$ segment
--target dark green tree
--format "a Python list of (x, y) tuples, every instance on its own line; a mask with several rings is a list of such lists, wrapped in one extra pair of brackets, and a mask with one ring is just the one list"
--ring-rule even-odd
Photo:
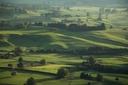
[(117, 77), (114, 79), (117, 81), (119, 81), (119, 78)]
[(45, 59), (42, 59), (40, 62), (40, 64), (44, 65), (48, 64), (47, 63)]
[(22, 69), (24, 66), (24, 64), (23, 63), (19, 63), (18, 65), (17, 63), (17, 67)]
[(19, 63), (23, 62), (23, 58), (21, 56), (18, 60)]
[(15, 71), (11, 72), (12, 77), (13, 76), (16, 76), (17, 72)]
[(103, 81), (103, 75), (99, 74), (97, 74), (96, 80), (100, 82)]
[(96, 61), (95, 57), (94, 56), (90, 56), (89, 58), (89, 62), (91, 65), (95, 65)]
[(80, 75), (80, 79), (85, 79), (85, 73), (83, 71)]
[(90, 12), (87, 12), (86, 14), (88, 20), (91, 16)]
[(88, 82), (87, 85), (91, 85), (91, 82)]
[(21, 55), (23, 51), (22, 51), (21, 47), (16, 47), (13, 52), (15, 52), (13, 53), (17, 56), (20, 56)]
[(27, 85), (36, 85), (36, 80), (32, 77), (30, 77), (27, 81)]
[(64, 68), (60, 68), (59, 70), (58, 68), (57, 77), (60, 78), (64, 78), (64, 77), (69, 75), (69, 73), (68, 69)]
[(13, 64), (8, 64), (8, 67), (11, 68), (13, 67)]

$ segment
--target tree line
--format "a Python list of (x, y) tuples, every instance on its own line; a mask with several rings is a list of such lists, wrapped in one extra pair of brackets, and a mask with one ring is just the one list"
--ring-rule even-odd
[(67, 29), (67, 30), (76, 32), (81, 31), (85, 31), (98, 30), (106, 30), (105, 24), (103, 23), (99, 24), (101, 25), (95, 26), (88, 26), (85, 24), (81, 25), (77, 24), (70, 24), (68, 27), (66, 24), (62, 23), (48, 23), (49, 28), (50, 27), (54, 27), (58, 28)]
[(87, 70), (92, 69), (99, 72), (107, 73), (111, 73), (124, 74), (128, 74), (128, 69), (126, 68), (119, 68), (108, 66), (102, 65), (98, 63), (96, 63), (96, 60), (94, 56), (90, 56), (88, 60), (85, 62), (86, 61), (81, 62), (83, 63), (77, 64), (77, 70)]
[(78, 49), (80, 50), (76, 49), (65, 50), (53, 49), (43, 49), (33, 50), (31, 48), (29, 52), (42, 53), (67, 53), (72, 54), (87, 55), (117, 55), (123, 53), (127, 53), (128, 52), (128, 48), (110, 48), (100, 47), (96, 46), (98, 47), (90, 47), (86, 49)]

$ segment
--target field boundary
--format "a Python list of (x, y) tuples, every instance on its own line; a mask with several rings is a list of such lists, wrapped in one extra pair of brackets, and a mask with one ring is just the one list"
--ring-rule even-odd
[(0, 69), (7, 70), (13, 70), (20, 71), (24, 71), (29, 73), (30, 72), (38, 74), (43, 74), (52, 76), (56, 76), (56, 74), (54, 73), (44, 72), (31, 70), (25, 69), (12, 68), (4, 67), (0, 67)]

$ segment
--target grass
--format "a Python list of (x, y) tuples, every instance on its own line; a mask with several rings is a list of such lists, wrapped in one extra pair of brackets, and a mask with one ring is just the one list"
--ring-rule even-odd
[(1, 45), (2, 49), (8, 47), (13, 48), (17, 46), (26, 47), (34, 47), (48, 49), (48, 48), (57, 49), (78, 49), (85, 48), (93, 46), (100, 46), (112, 48), (118, 48), (127, 47), (128, 45), (128, 39), (127, 41), (128, 34), (127, 36), (128, 31), (120, 30), (113, 30), (99, 31), (95, 31), (89, 32), (91, 31), (85, 32), (77, 32), (79, 33), (74, 32), (70, 32), (59, 28), (57, 32), (51, 32), (50, 33), (49, 28), (45, 27), (39, 28), (41, 27), (34, 29), (18, 30), (1, 30), (0, 37), (1, 42), (0, 43), (2, 43)]
[[(127, 25), (128, 19), (128, 14), (124, 12), (115, 14), (109, 14), (109, 15), (108, 19), (105, 19), (105, 14), (102, 15), (102, 21), (98, 21), (97, 19), (99, 7), (71, 7), (71, 10), (67, 10), (62, 8), (60, 10), (60, 14), (64, 15), (65, 14), (71, 14), (73, 17), (68, 18), (68, 20), (78, 20), (78, 16), (77, 18), (76, 15), (81, 15), (80, 19), (89, 26), (99, 25), (100, 23), (104, 22), (108, 30), (100, 31), (70, 32), (66, 30), (62, 29), (58, 29), (58, 31), (56, 32), (51, 32), (49, 27), (41, 26), (43, 27), (33, 27), (26, 29), (19, 29), (1, 28), (0, 31), (0, 50), (6, 50), (10, 51), (14, 49), (15, 47), (19, 46), (25, 49), (42, 49), (40, 48), (46, 49), (50, 49), (48, 48), (55, 49), (64, 50), (77, 49), (81, 49), (90, 47), (95, 46), (102, 46), (112, 48), (127, 48), (128, 46), (128, 31), (126, 30), (122, 30), (120, 29), (127, 28), (128, 28), (128, 23)], [(30, 54), (25, 52), (22, 56), (25, 63), (28, 62), (34, 62), (38, 63), (41, 59), (46, 59), (47, 63), (47, 65), (43, 66), (42, 65), (36, 66), (25, 66), (25, 69), (28, 69), (40, 71), (53, 73), (57, 73), (57, 70), (62, 67), (65, 67), (69, 69), (74, 69), (74, 64), (81, 63), (79, 62), (85, 61), (88, 59), (89, 55), (82, 55), (83, 59), (80, 58), (80, 55), (60, 54), (38, 54), (34, 53)], [(94, 85), (127, 85), (128, 83), (127, 84), (128, 75), (121, 74), (117, 74), (101, 73), (104, 77), (104, 81), (102, 82), (98, 82), (94, 80), (90, 81), (91, 80), (85, 80), (79, 79), (79, 76), (82, 71), (76, 71), (73, 76), (73, 80), (69, 80), (69, 78), (66, 78), (58, 80), (52, 80), (48, 81), (40, 82), (36, 85), (49, 85), (53, 84), (60, 85), (68, 85), (70, 81), (72, 85), (84, 85), (90, 82)], [(36, 79), (53, 78), (53, 76), (43, 75), (34, 73), (22, 72), (18, 72), (17, 76), (13, 77), (10, 75), (11, 71), (8, 71), (0, 69), (0, 83), (4, 83), (6, 82), (12, 84), (19, 85), (23, 85), (29, 77), (33, 77)], [(41, 10), (33, 11), (27, 10), (28, 14), (25, 14), (17, 15), (17, 20), (13, 17), (0, 16), (0, 20), (7, 20), (14, 22), (14, 24), (21, 23), (31, 20), (32, 20), (32, 23), (37, 22), (41, 22), (45, 23), (50, 22), (56, 22), (60, 21), (65, 18), (51, 18), (50, 20), (46, 20), (42, 17), (39, 15), (43, 13), (49, 12), (49, 10)], [(119, 68), (127, 68), (128, 66), (128, 55), (94, 55), (96, 58), (98, 63), (108, 66), (113, 66)], [(7, 67), (8, 63), (12, 63), (15, 68), (18, 62), (17, 61), (19, 57), (15, 57), (12, 59), (0, 59), (0, 67)], [(89, 71), (85, 71), (85, 73), (90, 73), (94, 78), (98, 72), (97, 72), (90, 70)], [(86, 22), (87, 17), (86, 16), (87, 11), (91, 13), (91, 20), (90, 18), (88, 22)], [(115, 77), (119, 77), (120, 81), (115, 81)], [(117, 10), (121, 11), (125, 9), (123, 8), (117, 8)], [(110, 26), (114, 26), (112, 30), (109, 29)], [(6, 54), (4, 53), (0, 52), (2, 53), (0, 54)], [(77, 10), (80, 9), (80, 11)], [(86, 11), (83, 10), (86, 9)]]
[(28, 72), (17, 72), (17, 75), (13, 77), (12, 75), (11, 77), (11, 72), (13, 71), (2, 71), (1, 69), (0, 76), (0, 83), (7, 84), (19, 85), (23, 85), (27, 80), (28, 78), (32, 77), (37, 80), (39, 79), (52, 78), (53, 78), (53, 76), (49, 76), (44, 74), (45, 75), (39, 74), (35, 74)]
[[(81, 71), (78, 71), (73, 74), (72, 80), (69, 80), (69, 78), (66, 78), (57, 80), (53, 80), (45, 81), (37, 83), (37, 85), (43, 85), (41, 84), (46, 85), (50, 84), (48, 85), (50, 85), (54, 83), (56, 83), (56, 85), (61, 85), (59, 84), (64, 85), (70, 84), (68, 83), (71, 82), (71, 85), (83, 85), (88, 83), (89, 82), (90, 82), (94, 85), (106, 85), (110, 84), (108, 85), (112, 84), (121, 85), (126, 85), (128, 84), (127, 81), (128, 76), (127, 75), (119, 74), (111, 74), (105, 73), (107, 74), (101, 73), (103, 75), (104, 79), (104, 81), (102, 82), (97, 82), (95, 79), (96, 76), (98, 72), (96, 72), (91, 70), (89, 71), (83, 71), (86, 73), (91, 74), (94, 78), (93, 80), (89, 80), (79, 79), (79, 74), (80, 76)], [(23, 85), (29, 77), (34, 77), (36, 80), (41, 79), (49, 78), (53, 78), (53, 76), (42, 75), (40, 74), (35, 74), (24, 72), (19, 72), (18, 71), (17, 76), (11, 77), (13, 76), (10, 76), (11, 71), (1, 71), (0, 78), (0, 82), (2, 83), (6, 83), (4, 82), (9, 81), (5, 84), (10, 83), (8, 84)], [(118, 77), (119, 79), (119, 81), (115, 81), (115, 77)]]

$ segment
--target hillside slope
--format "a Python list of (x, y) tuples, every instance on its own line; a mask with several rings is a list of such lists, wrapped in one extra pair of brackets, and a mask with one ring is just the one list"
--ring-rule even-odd
[(26, 47), (32, 47), (48, 49), (50, 48), (55, 49), (80, 49), (89, 47), (94, 46), (102, 46), (112, 48), (117, 48), (128, 47), (128, 31), (120, 30), (112, 30), (100, 31), (96, 31), (78, 32), (71, 32), (64, 30), (60, 29), (59, 28), (57, 32), (51, 32), (50, 33), (49, 28), (37, 28), (37, 29), (19, 30), (1, 30), (0, 37), (0, 49), (11, 49), (17, 46)]

